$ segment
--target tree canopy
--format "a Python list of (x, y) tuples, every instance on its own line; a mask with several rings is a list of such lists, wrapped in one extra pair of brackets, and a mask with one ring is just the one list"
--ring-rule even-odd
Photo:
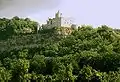
[[(24, 19), (22, 19), (18, 17), (14, 17), (11, 19), (0, 19), (0, 31), (1, 35), (0, 46), (0, 79), (1, 81), (16, 82), (16, 81), (21, 82), (21, 81), (26, 82), (39, 82), (43, 81), (52, 82), (59, 82), (57, 81), (64, 82), (62, 81), (69, 82), (119, 82), (120, 80), (120, 32), (105, 25), (101, 26), (97, 28), (94, 28), (90, 26), (81, 26), (78, 30), (70, 29), (68, 30), (72, 30), (70, 34), (66, 35), (59, 33), (61, 29), (62, 33), (63, 31), (63, 27), (59, 28), (55, 28), (44, 30), (42, 30), (38, 33), (31, 33), (36, 31), (35, 30), (36, 26), (36, 22), (32, 21), (28, 18)], [(32, 29), (32, 32), (28, 34), (24, 34), (23, 27)], [(7, 36), (9, 35), (11, 37), (3, 37), (6, 39), (1, 38), (4, 33), (5, 35), (3, 36)]]
[(37, 27), (38, 23), (34, 21), (32, 21), (28, 18), (22, 19), (24, 18), (18, 18), (20, 17), (16, 16), (11, 19), (4, 18), (0, 18), (0, 39), (4, 39), (13, 35), (19, 34), (34, 33), (37, 31)]

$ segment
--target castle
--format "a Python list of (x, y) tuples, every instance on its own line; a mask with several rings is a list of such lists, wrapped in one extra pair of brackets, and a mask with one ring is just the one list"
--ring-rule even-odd
[(59, 11), (55, 14), (55, 18), (50, 18), (47, 20), (47, 24), (42, 25), (42, 29), (50, 29), (56, 27), (64, 27), (73, 28), (77, 28), (77, 27), (74, 23), (73, 25), (73, 20), (70, 18), (68, 18), (62, 17), (62, 13), (59, 12)]

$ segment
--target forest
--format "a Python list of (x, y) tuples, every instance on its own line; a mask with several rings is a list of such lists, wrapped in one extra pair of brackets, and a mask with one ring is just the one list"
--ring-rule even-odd
[[(87, 25), (83, 25), (77, 29), (78, 30), (73, 29), (71, 34), (68, 35), (58, 34), (58, 27), (53, 28), (52, 29), (40, 30), (37, 34), (37, 22), (33, 21), (28, 18), (23, 19), (16, 16), (11, 19), (4, 18), (0, 18), (0, 81), (3, 82), (120, 82), (120, 30), (118, 29), (114, 29), (105, 25), (100, 26), (100, 27), (93, 28), (92, 26)], [(59, 27), (59, 28), (63, 29), (63, 27)]]

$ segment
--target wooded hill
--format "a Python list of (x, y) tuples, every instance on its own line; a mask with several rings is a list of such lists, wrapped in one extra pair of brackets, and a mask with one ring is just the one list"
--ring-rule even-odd
[[(8, 32), (10, 30), (6, 30), (4, 31), (0, 30), (0, 31), (6, 35), (7, 31), (8, 33), (9, 37), (7, 37), (1, 38), (0, 43), (0, 80), (4, 82), (6, 81), (9, 82), (45, 82), (64, 82), (62, 81), (69, 82), (120, 82), (120, 35), (119, 31), (115, 30), (112, 29), (107, 26), (104, 25), (97, 28), (93, 28), (90, 26), (82, 26), (77, 30), (73, 30), (72, 33), (66, 36), (59, 34), (57, 28), (50, 29), (46, 30), (42, 30), (38, 33), (21, 33), (16, 35), (17, 31), (11, 35), (12, 32)], [(8, 26), (4, 28), (9, 28)], [(3, 20), (5, 19), (0, 19)], [(0, 24), (1, 26), (1, 21)]]

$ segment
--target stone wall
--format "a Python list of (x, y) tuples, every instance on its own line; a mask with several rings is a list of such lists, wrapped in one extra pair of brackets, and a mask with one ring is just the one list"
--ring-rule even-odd
[(59, 13), (56, 13), (55, 18), (49, 19), (47, 20), (47, 24), (42, 28), (49, 29), (50, 29), (54, 27), (66, 27), (71, 28), (73, 20), (72, 22), (72, 19), (63, 17), (60, 16), (62, 15), (58, 15), (61, 13), (57, 12)]

